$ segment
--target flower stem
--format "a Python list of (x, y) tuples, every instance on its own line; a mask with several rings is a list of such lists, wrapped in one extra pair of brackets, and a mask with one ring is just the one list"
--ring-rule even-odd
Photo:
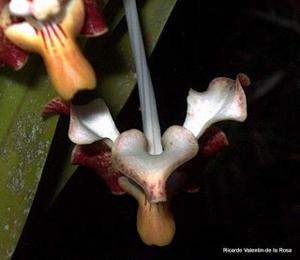
[(161, 135), (158, 115), (157, 110), (155, 97), (151, 78), (149, 70), (147, 63), (144, 45), (137, 11), (136, 0), (123, 0), (125, 11), (131, 45), (136, 68), (140, 103), (142, 116), (143, 131), (148, 141), (149, 149), (149, 154), (159, 154), (162, 152)]

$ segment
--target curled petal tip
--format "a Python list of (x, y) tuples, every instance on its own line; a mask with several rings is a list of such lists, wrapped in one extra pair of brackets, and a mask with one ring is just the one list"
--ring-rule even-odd
[(42, 117), (45, 118), (49, 117), (50, 115), (57, 114), (69, 116), (70, 114), (70, 103), (65, 101), (59, 97), (57, 97), (48, 102), (44, 107), (42, 111)]
[(250, 84), (249, 78), (243, 74), (239, 74), (235, 80), (223, 77), (217, 78), (211, 81), (206, 92), (198, 92), (194, 90), (190, 90), (187, 100), (188, 102), (188, 106), (187, 115), (183, 126), (188, 129), (198, 138), (202, 135), (207, 128), (214, 123), (225, 120), (233, 120), (243, 122), (247, 116), (247, 103), (245, 94), (242, 87), (242, 84), (246, 85)]
[(240, 83), (242, 87), (247, 87), (251, 84), (251, 80), (250, 79), (247, 75), (243, 73), (240, 73), (237, 75), (237, 79)]
[(85, 36), (90, 37), (94, 37), (99, 36), (105, 34), (108, 30), (108, 29), (105, 18), (104, 17), (102, 11), (98, 6), (96, 1), (94, 0), (84, 0), (85, 12), (85, 21), (80, 33)]

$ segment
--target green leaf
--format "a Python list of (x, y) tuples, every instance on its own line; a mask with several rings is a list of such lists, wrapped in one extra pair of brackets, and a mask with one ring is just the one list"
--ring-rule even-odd
[(21, 233), (33, 201), (55, 129), (57, 119), (52, 119), (46, 122), (43, 121), (40, 115), (41, 108), (54, 94), (45, 74), (39, 61), (35, 63), (30, 62), (28, 66), (37, 65), (34, 67), (28, 67), (19, 72), (0, 71), (0, 105), (1, 109), (0, 146), (0, 259), (10, 259)]
[[(114, 117), (117, 116), (125, 104), (136, 84), (136, 80), (134, 72), (134, 64), (131, 52), (129, 38), (126, 27), (121, 23), (117, 29), (116, 26), (124, 16), (124, 13), (121, 5), (121, 1), (109, 1), (113, 6), (108, 5), (105, 10), (115, 14), (115, 20), (109, 21), (109, 24), (115, 29), (104, 39), (100, 38), (96, 41), (89, 41), (87, 44), (87, 55), (94, 58), (93, 62), (96, 68), (97, 75), (101, 75), (99, 79), (98, 96), (101, 96), (107, 103)], [(145, 45), (147, 53), (150, 56), (158, 42), (159, 38), (168, 19), (177, 1), (178, 0), (152, 0), (147, 2), (142, 6), (140, 15), (142, 28), (145, 36)], [(58, 181), (52, 200), (52, 203), (62, 190), (75, 171), (76, 167), (67, 164)], [(102, 46), (99, 48), (94, 46)]]

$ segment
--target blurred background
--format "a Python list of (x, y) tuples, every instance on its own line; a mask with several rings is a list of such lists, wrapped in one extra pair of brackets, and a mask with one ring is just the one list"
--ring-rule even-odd
[[(182, 124), (186, 111), (186, 98), (189, 88), (201, 91), (205, 90), (212, 79), (219, 76), (235, 78), (237, 73), (244, 72), (251, 78), (252, 84), (246, 90), (248, 101), (248, 120), (244, 123), (225, 122), (218, 126), (228, 135), (230, 145), (204, 169), (199, 169), (201, 184), (200, 191), (194, 194), (180, 193), (171, 202), (177, 225), (177, 231), (172, 245), (163, 248), (147, 247), (141, 242), (136, 231), (136, 202), (130, 196), (112, 196), (100, 178), (88, 168), (79, 168), (51, 208), (43, 207), (47, 186), (52, 176), (44, 176), (24, 231), (13, 259), (194, 259), (214, 259), (218, 256), (225, 256), (222, 252), (223, 247), (292, 248), (295, 259), (300, 240), (299, 162), (300, 158), (299, 126), (300, 62), (300, 1), (293, 0), (195, 1), (179, 0), (175, 9), (149, 62), (156, 93), (162, 130), (173, 124)], [(120, 129), (141, 128), (137, 90), (134, 92), (116, 121)], [(93, 59), (92, 40), (87, 47), (87, 54)], [(60, 121), (62, 127), (68, 127), (67, 118)], [(243, 255), (244, 259), (252, 259), (253, 255)], [(62, 133), (60, 139), (67, 140), (66, 135)], [(282, 259), (283, 255), (274, 255), (272, 259), (276, 257)], [(262, 259), (270, 255), (259, 254)]]

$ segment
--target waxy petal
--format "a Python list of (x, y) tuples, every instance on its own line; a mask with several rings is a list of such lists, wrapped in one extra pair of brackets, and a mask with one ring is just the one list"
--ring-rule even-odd
[(230, 144), (224, 132), (214, 127), (210, 127), (199, 140), (199, 151), (197, 155), (191, 160), (182, 166), (179, 170), (182, 172), (181, 181), (177, 181), (182, 185), (181, 187), (187, 192), (195, 192), (199, 191), (201, 184), (202, 171), (204, 170), (208, 163), (216, 157), (218, 153), (222, 151), (226, 147)]
[(236, 80), (222, 77), (214, 79), (209, 85), (207, 91), (199, 93), (192, 89), (190, 91), (187, 99), (188, 103), (187, 115), (183, 126), (191, 131), (197, 139), (199, 138), (210, 125), (219, 121), (228, 120), (244, 121), (247, 116), (247, 106), (245, 94), (241, 84), (250, 83), (250, 81), (244, 73), (237, 76)]
[(199, 140), (199, 147), (200, 147), (199, 151), (198, 156), (203, 156), (204, 159), (209, 160), (214, 158), (217, 154), (219, 152), (225, 147), (229, 145), (229, 143), (225, 133), (222, 131), (214, 127), (210, 127)]
[[(46, 22), (42, 23), (32, 20), (32, 22), (26, 21), (8, 26), (4, 31), (7, 37), (15, 44), (21, 48), (30, 51), (39, 53), (43, 58), (51, 81), (58, 94), (65, 100), (70, 100), (78, 91), (85, 90), (90, 90), (96, 88), (96, 77), (93, 69), (82, 53), (75, 40), (81, 29), (84, 21), (84, 6), (82, 0), (70, 0), (66, 3), (64, 15), (61, 20), (57, 21), (50, 20)], [(34, 22), (34, 28), (32, 24)]]
[(86, 105), (81, 106), (77, 106), (73, 105), (71, 108), (71, 115), (69, 131), (69, 139), (76, 144), (89, 144), (99, 140), (106, 139), (110, 139), (113, 143), (118, 136), (119, 136), (119, 132), (116, 127), (108, 108), (105, 103), (102, 99), (97, 99)]
[(144, 243), (148, 245), (165, 246), (171, 243), (174, 236), (176, 228), (174, 218), (172, 213), (170, 209), (169, 202), (155, 203), (149, 203), (146, 198), (144, 193), (137, 187), (126, 177), (119, 177), (119, 184), (125, 191), (136, 199), (138, 203), (137, 220), (137, 230), (140, 236)]
[(162, 142), (164, 150), (160, 155), (152, 155), (148, 153), (147, 145), (147, 141), (143, 133), (135, 129), (124, 132), (118, 137), (112, 149), (112, 159), (113, 167), (132, 180), (144, 189), (148, 201), (152, 203), (163, 202), (167, 200), (166, 187), (165, 187), (168, 177), (180, 166), (195, 156), (198, 151), (198, 142), (190, 131), (180, 126), (173, 126), (167, 129), (162, 138)]
[(42, 116), (45, 118), (53, 114), (58, 114), (63, 115), (70, 116), (70, 103), (58, 97), (57, 97), (48, 102), (44, 107), (42, 112)]
[(98, 6), (96, 0), (84, 0), (85, 12), (85, 21), (80, 33), (85, 36), (90, 37), (94, 37), (102, 35), (108, 31), (108, 29), (105, 18), (104, 17), (102, 11)]
[(178, 168), (169, 178), (167, 182), (167, 190), (169, 195), (171, 196), (183, 190), (187, 192), (198, 192), (200, 188), (202, 183), (203, 171), (206, 167), (208, 162), (212, 160), (221, 151), (228, 145), (228, 141), (225, 133), (215, 127), (210, 127), (205, 133), (198, 141), (199, 147), (199, 151), (197, 155), (193, 158)]
[(119, 186), (118, 179), (121, 175), (112, 168), (111, 161), (111, 148), (103, 141), (99, 141), (92, 144), (86, 145), (76, 145), (72, 153), (71, 162), (76, 165), (85, 166), (93, 169), (106, 183), (111, 192), (116, 195), (120, 195), (125, 193), (121, 187)]
[(28, 59), (28, 53), (21, 49), (16, 46), (8, 40), (4, 34), (2, 29), (0, 27), (0, 66), (8, 66), (15, 70), (18, 70), (22, 68), (26, 63)]
[(13, 44), (12, 42), (7, 39), (4, 33), (3, 29), (7, 26), (11, 24), (12, 22), (9, 15), (7, 5), (5, 8), (4, 5), (9, 1), (1, 1), (0, 4), (0, 66), (8, 66), (14, 69), (14, 70), (18, 70), (22, 68), (28, 60), (28, 53)]

